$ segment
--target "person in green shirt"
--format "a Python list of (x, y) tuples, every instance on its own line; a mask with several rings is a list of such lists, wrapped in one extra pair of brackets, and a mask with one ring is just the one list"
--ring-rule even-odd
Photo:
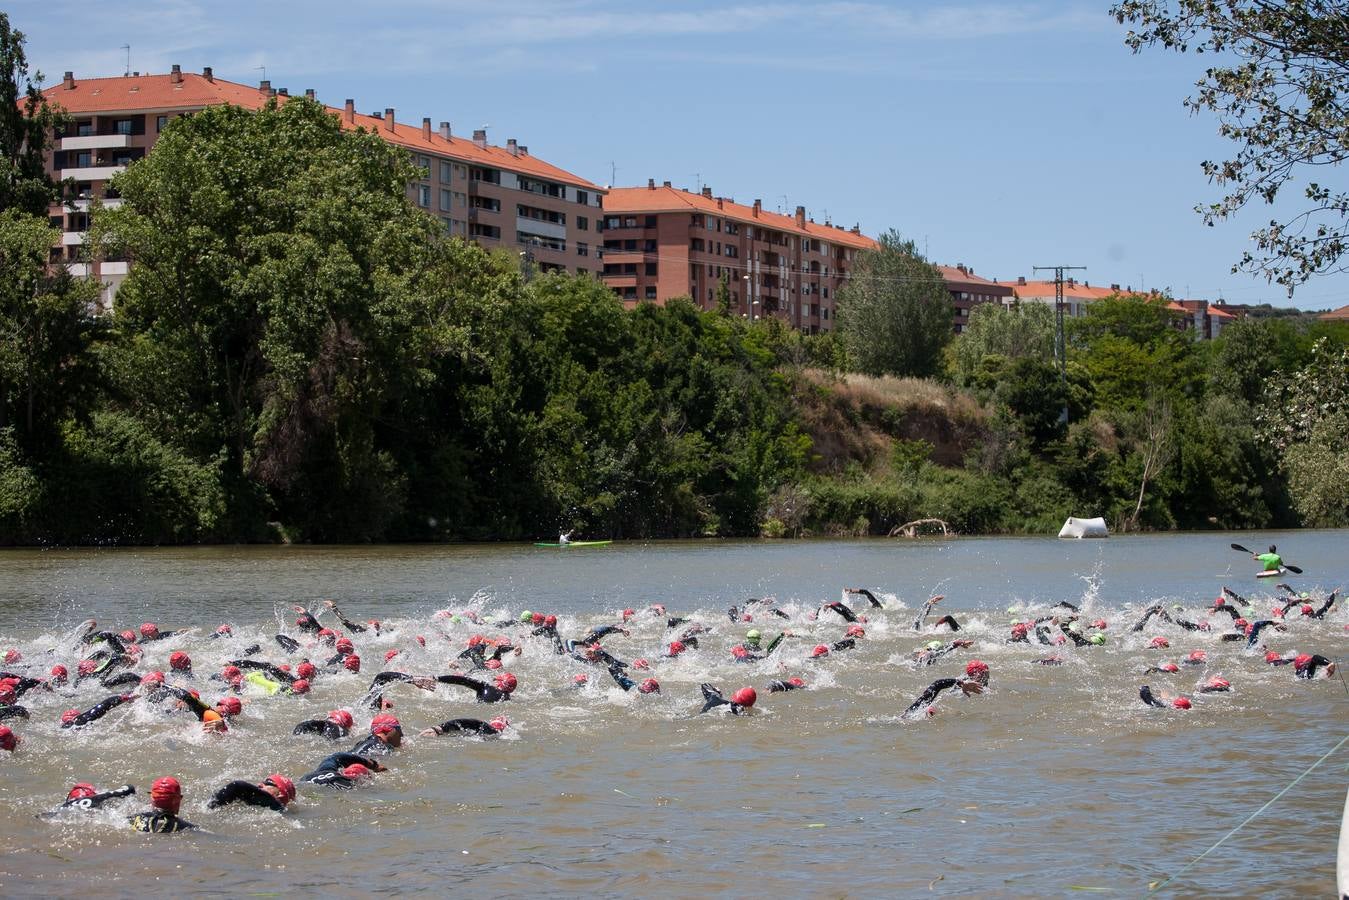
[(1277, 554), (1275, 545), (1270, 545), (1268, 552), (1261, 554), (1252, 554), (1254, 559), (1262, 563), (1264, 571), (1276, 571), (1283, 566), (1283, 562), (1280, 556)]

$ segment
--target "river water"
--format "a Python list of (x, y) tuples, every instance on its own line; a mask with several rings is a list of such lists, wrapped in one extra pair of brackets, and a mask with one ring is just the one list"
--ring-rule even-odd
[[(1262, 619), (1275, 591), (1228, 542), (1274, 541), (1307, 574), (1288, 583), (1318, 595), (1349, 582), (1349, 533), (1163, 535), (1088, 541), (964, 538), (947, 541), (671, 542), (565, 549), (512, 546), (271, 547), (0, 552), (0, 648), (18, 648), (34, 672), (79, 661), (68, 631), (89, 616), (118, 631), (148, 620), (196, 632), (148, 645), (138, 671), (165, 669), (172, 649), (191, 653), (204, 697), (220, 695), (206, 676), (251, 642), (262, 642), (261, 659), (294, 663), (271, 638), (279, 629), (302, 639), (289, 606), (333, 598), (350, 618), (383, 620), (383, 634), (354, 635), (363, 672), (320, 675), (309, 697), (253, 696), (227, 735), (202, 735), (193, 717), (132, 702), (77, 733), (58, 727), (62, 710), (89, 707), (110, 692), (93, 682), (24, 696), (32, 718), (8, 721), (24, 741), (0, 762), (0, 813), (7, 852), (0, 861), (0, 892), (7, 896), (190, 891), (356, 895), (468, 888), (475, 895), (617, 896), (755, 892), (815, 896), (1063, 896), (1087, 891), (1139, 895), (1201, 854), (1349, 732), (1349, 692), (1339, 678), (1304, 681), (1235, 644), (1159, 622), (1137, 635), (1128, 629), (1150, 603), (1185, 604), (1181, 618), (1201, 619), (1224, 583), (1253, 600)], [(434, 616), (473, 609), (495, 622), (527, 609), (557, 614), (565, 638), (616, 620), (622, 607), (638, 609), (628, 636), (611, 635), (604, 646), (622, 659), (649, 658), (662, 694), (623, 693), (603, 670), (555, 654), (546, 639), (525, 637), (523, 654), (506, 660), (521, 686), (509, 704), (479, 706), (468, 691), (397, 686), (388, 693), (409, 736), (371, 786), (339, 794), (306, 787), (286, 815), (247, 808), (205, 809), (211, 791), (231, 779), (302, 774), (330, 752), (349, 749), (373, 715), (360, 702), (387, 649), (405, 651), (388, 668), (442, 674), (472, 633), (524, 635)], [(1166, 896), (1331, 896), (1334, 890), (1334, 848), (1349, 766), (1345, 747), (1223, 846), (1166, 887)], [(1106, 645), (1079, 649), (1005, 643), (1011, 621), (1036, 616), (1063, 599), (1108, 622)], [(147, 807), (150, 781), (175, 774), (198, 833), (152, 836), (127, 830), (123, 816)], [(1343, 655), (1349, 616), (1341, 603), (1320, 623), (1289, 613), (1287, 632), (1264, 632), (1271, 650)], [(948, 634), (913, 631), (914, 610), (933, 592), (976, 644), (921, 670), (908, 664), (912, 651)], [(959, 675), (974, 657), (991, 665), (991, 689), (981, 696), (942, 695), (931, 718), (905, 722), (899, 715), (933, 678)], [(41, 819), (76, 781), (139, 786), (141, 795), (118, 809)], [(505, 710), (512, 725), (500, 739), (417, 736), (418, 730), (456, 716), (489, 717)], [(289, 734), (294, 724), (340, 706), (355, 712), (359, 734), (338, 744)], [(655, 602), (711, 626), (697, 650), (666, 660), (661, 649), (679, 632), (645, 609)], [(842, 638), (846, 624), (819, 604), (843, 598), (869, 619), (858, 649), (811, 660), (811, 647)], [(761, 698), (750, 715), (698, 714), (703, 680), (731, 691), (752, 684)], [(794, 631), (771, 660), (738, 665), (727, 652), (750, 626), (771, 634)], [(726, 607), (767, 596), (792, 617), (731, 623)], [(1136, 694), (1145, 681), (1157, 691), (1196, 697), (1191, 711), (1146, 708)], [(1209, 665), (1144, 678), (1143, 667), (1179, 658), (1204, 648)], [(1219, 674), (1233, 682), (1231, 694), (1195, 695), (1198, 680)], [(874, 611), (841, 590), (868, 586), (888, 608)], [(772, 678), (802, 677), (807, 689), (769, 695)], [(206, 640), (220, 622), (233, 623), (234, 638)], [(1065, 660), (1055, 668), (1032, 663), (1054, 652)], [(1171, 640), (1169, 651), (1147, 647), (1155, 635)], [(570, 676), (585, 670), (590, 684), (574, 689)]]

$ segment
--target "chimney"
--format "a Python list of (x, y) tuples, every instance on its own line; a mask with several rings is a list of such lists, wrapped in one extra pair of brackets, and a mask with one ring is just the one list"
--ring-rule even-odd
[(423, 140), (429, 142), (432, 136), (431, 119), (428, 117), (424, 117), (422, 121), (422, 134)]
[(212, 67), (207, 66), (203, 68), (202, 76), (209, 82), (214, 83), (213, 71)]
[(1070, 277), (1067, 282), (1070, 287), (1076, 286), (1076, 282), (1074, 277)]
[(278, 89), (277, 94), (283, 97), (290, 97), (288, 88), (283, 87), (283, 88)]
[(653, 178), (648, 178), (648, 190), (655, 190), (655, 183)]
[(316, 100), (316, 94), (314, 89), (310, 88), (305, 90), (304, 94), (307, 99), (312, 100)]
[(271, 96), (271, 81), (265, 79), (260, 81), (259, 92), (267, 96)]
[(717, 205), (719, 210), (724, 209), (724, 202), (723, 198), (717, 198)]
[(182, 74), (180, 64), (173, 64), (171, 68), (171, 83), (178, 84), (182, 82)]
[(348, 124), (354, 124), (354, 118), (355, 112), (354, 99), (350, 98), (345, 99), (344, 118)]
[(797, 206), (796, 209), (795, 216), (797, 227), (804, 229), (806, 222), (805, 206)]
[(761, 211), (761, 199), (755, 199), (752, 209), (752, 215), (757, 218)]
[(447, 121), (443, 121), (439, 123), (439, 133), (441, 138), (447, 141), (451, 141), (451, 123)]
[(706, 198), (711, 199), (713, 195), (710, 186), (704, 186), (702, 189), (702, 195)]
[(1115, 292), (1118, 292), (1120, 289), (1120, 285), (1116, 283), (1112, 283), (1110, 286), (1110, 289)]
[(957, 264), (956, 268), (963, 274), (969, 274), (963, 262)]
[(395, 129), (395, 108), (386, 108), (385, 110), (383, 119), (386, 130), (393, 132)]
[(662, 183), (664, 188), (671, 188), (672, 186), (671, 181), (667, 180)]
[(1017, 279), (1017, 286), (1026, 286), (1026, 278), (1023, 276), (1019, 276)]
[(63, 87), (68, 90), (74, 89), (74, 80), (73, 71), (66, 71), (64, 74), (63, 83)]
[(518, 156), (518, 144), (515, 138), (508, 138), (507, 143), (507, 151), (513, 156)]
[(473, 131), (473, 143), (480, 149), (485, 149), (487, 144), (487, 133), (485, 129), (477, 129)]
[(521, 156), (528, 156), (529, 154), (528, 147), (524, 145), (520, 145), (518, 149)]
[(860, 223), (855, 223), (851, 230), (854, 235), (861, 235)]

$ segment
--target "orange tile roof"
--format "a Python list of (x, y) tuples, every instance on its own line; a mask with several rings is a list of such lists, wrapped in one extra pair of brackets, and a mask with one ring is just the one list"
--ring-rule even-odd
[(1349, 320), (1349, 304), (1337, 309), (1321, 314), (1318, 318), (1322, 320), (1330, 321)]
[(943, 278), (948, 284), (955, 283), (967, 284), (972, 286), (990, 288), (997, 290), (1005, 290), (1009, 297), (1016, 285), (989, 280), (968, 271), (963, 271), (957, 267), (938, 265), (937, 268), (941, 271)]
[(759, 225), (777, 230), (865, 250), (875, 249), (880, 245), (872, 238), (841, 228), (807, 221), (804, 227), (799, 226), (795, 217), (762, 210), (756, 216), (752, 207), (723, 198), (710, 198), (705, 195), (671, 187), (652, 187), (611, 188), (605, 198), (604, 209), (606, 213), (702, 212), (753, 225)]
[(1236, 319), (1235, 315), (1212, 303), (1207, 306), (1207, 313), (1212, 317), (1224, 319)]
[[(260, 89), (220, 79), (209, 80), (200, 74), (184, 72), (176, 85), (169, 74), (106, 78), (76, 79), (72, 89), (58, 84), (44, 91), (47, 99), (75, 115), (89, 113), (190, 109), (225, 103), (256, 110), (264, 105), (267, 97)], [(529, 154), (515, 155), (503, 148), (490, 145), (480, 148), (473, 141), (460, 137), (442, 138), (436, 130), (427, 140), (420, 126), (397, 123), (391, 132), (381, 118), (355, 113), (353, 122), (347, 122), (344, 109), (324, 106), (331, 113), (336, 114), (345, 129), (363, 128), (377, 133), (386, 141), (416, 151), (536, 176), (600, 192), (604, 191), (599, 186)]]
[[(1063, 285), (1063, 295), (1065, 299), (1076, 300), (1097, 300), (1117, 294), (1124, 296), (1148, 296), (1139, 292), (1113, 289), (1109, 287), (1091, 286), (1080, 282), (1070, 283), (1065, 281)], [(1010, 284), (1018, 297), (1024, 299), (1055, 296), (1055, 281), (1028, 281), (1024, 284)]]

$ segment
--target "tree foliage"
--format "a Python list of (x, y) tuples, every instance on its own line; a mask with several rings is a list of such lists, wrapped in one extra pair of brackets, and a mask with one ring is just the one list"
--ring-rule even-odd
[(1207, 225), (1230, 218), (1255, 200), (1272, 205), (1288, 186), (1301, 185), (1303, 198), (1293, 215), (1272, 221), (1252, 234), (1254, 245), (1232, 269), (1255, 272), (1286, 287), (1289, 292), (1316, 274), (1345, 271), (1344, 255), (1349, 234), (1349, 193), (1320, 183), (1315, 172), (1336, 167), (1349, 157), (1349, 108), (1349, 15), (1342, 0), (1123, 0), (1112, 7), (1112, 16), (1130, 27), (1125, 42), (1136, 52), (1148, 47), (1216, 54), (1221, 61), (1209, 67), (1186, 104), (1191, 110), (1212, 112), (1220, 119), (1220, 134), (1237, 144), (1231, 159), (1202, 163), (1204, 174), (1228, 192), (1220, 202), (1197, 207)]
[(1050, 360), (1054, 358), (1055, 321), (1053, 307), (1040, 303), (1019, 303), (1009, 307), (996, 303), (985, 303), (974, 306), (965, 329), (953, 346), (953, 372), (958, 382), (968, 385), (976, 382), (978, 371), (986, 358), (993, 356), (1009, 359), (1025, 358)]
[(48, 104), (40, 89), (42, 73), (33, 73), (31, 78), (24, 48), (24, 34), (11, 27), (8, 14), (0, 10), (0, 211), (16, 209), (35, 216), (46, 216), (49, 205), (58, 199), (57, 187), (45, 170), (45, 155), (49, 148), (51, 135), (68, 120), (62, 113)]
[(920, 254), (915, 243), (891, 231), (881, 237), (879, 249), (859, 252), (847, 284), (839, 290), (837, 300), (837, 329), (848, 351), (851, 367), (867, 375), (929, 376), (939, 371), (942, 349), (952, 336), (952, 302), (940, 271)]

